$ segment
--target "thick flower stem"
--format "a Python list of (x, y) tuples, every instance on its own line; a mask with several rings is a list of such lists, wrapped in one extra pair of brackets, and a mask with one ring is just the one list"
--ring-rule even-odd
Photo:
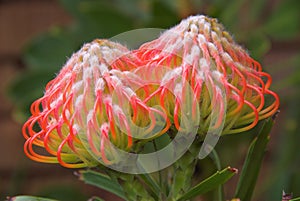
[(142, 179), (147, 175), (135, 175), (117, 172), (111, 170), (106, 173), (113, 179), (117, 178), (119, 182), (123, 189), (128, 201), (175, 201), (185, 193), (191, 188), (192, 178), (198, 158), (198, 154), (200, 149), (201, 144), (200, 140), (195, 140), (186, 153), (176, 162), (171, 166), (166, 169), (160, 171), (155, 173), (149, 174), (147, 176), (153, 176), (157, 183), (160, 187), (160, 192), (156, 192), (152, 191), (150, 186)]
[(154, 199), (153, 195), (150, 194), (151, 191), (149, 189), (138, 177), (138, 175), (129, 174), (118, 172), (112, 171), (112, 170), (107, 173), (111, 176), (109, 177), (117, 178), (119, 183), (123, 189), (124, 192), (126, 197), (127, 197), (127, 201), (154, 201), (157, 199)]
[(196, 139), (192, 145), (191, 145), (189, 149), (171, 168), (173, 172), (173, 176), (171, 182), (170, 189), (170, 193), (168, 197), (168, 201), (171, 201), (176, 200), (189, 190), (191, 188), (192, 178), (198, 158), (198, 154), (200, 149), (200, 142)]

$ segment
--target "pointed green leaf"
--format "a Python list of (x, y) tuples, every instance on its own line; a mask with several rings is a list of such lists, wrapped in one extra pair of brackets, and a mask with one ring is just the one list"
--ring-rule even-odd
[(79, 172), (79, 179), (83, 181), (88, 184), (92, 185), (110, 192), (126, 200), (126, 198), (123, 191), (121, 187), (117, 182), (112, 180), (106, 175), (99, 172), (94, 171), (90, 170), (82, 170), (80, 171)]
[(296, 198), (289, 200), (290, 201), (300, 201), (300, 197)]
[(244, 163), (240, 178), (235, 195), (235, 197), (236, 197), (244, 201), (250, 201), (253, 193), (259, 172), (265, 152), (265, 150), (269, 140), (269, 134), (273, 125), (273, 121), (270, 117), (268, 120), (266, 120), (261, 129), (261, 130), (258, 135), (252, 142), (249, 148), (247, 156)]
[(57, 200), (45, 198), (40, 197), (30, 196), (23, 195), (21, 196), (17, 196), (9, 198), (8, 197), (8, 201), (57, 201)]
[[(218, 154), (214, 148), (211, 153), (209, 155), (212, 160), (215, 164), (218, 171), (219, 170), (220, 172), (221, 168), (221, 162), (219, 157)], [(223, 186), (221, 185), (219, 185), (217, 191), (216, 200), (221, 201), (225, 200), (224, 199), (224, 195)]]
[(221, 185), (227, 181), (234, 175), (237, 173), (237, 169), (229, 167), (228, 167), (220, 171), (218, 171), (214, 174), (200, 183), (195, 186), (181, 197), (176, 201), (184, 201), (192, 198), (198, 195), (203, 194), (218, 187), (220, 185)]

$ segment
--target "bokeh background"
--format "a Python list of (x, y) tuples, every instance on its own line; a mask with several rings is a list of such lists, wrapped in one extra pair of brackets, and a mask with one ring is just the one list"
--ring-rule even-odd
[[(94, 194), (107, 200), (118, 200), (117, 198), (104, 191), (85, 185), (73, 174), (75, 170), (69, 170), (58, 165), (40, 164), (29, 160), (23, 153), (23, 146), (24, 140), (21, 133), (22, 124), (28, 116), (30, 103), (42, 94), (46, 83), (53, 78), (67, 59), (74, 52), (79, 49), (84, 42), (88, 42), (96, 38), (109, 38), (126, 31), (138, 28), (167, 28), (173, 26), (187, 16), (197, 14), (205, 14), (217, 18), (243, 47), (247, 48), (251, 56), (258, 60), (266, 71), (273, 76), (273, 90), (279, 94), (281, 99), (281, 110), (271, 134), (271, 138), (261, 171), (253, 200), (281, 200), (281, 191), (292, 192), (296, 196), (300, 196), (300, 95), (300, 1), (294, 0), (139, 0), (0, 0), (0, 137), (0, 201), (7, 196), (26, 194), (44, 196), (65, 200), (86, 200)], [(255, 129), (250, 132), (222, 138), (217, 146), (223, 167), (230, 166), (241, 169), (249, 144), (254, 137)], [(229, 200), (233, 194), (238, 176), (225, 185), (226, 196)], [(208, 158), (199, 163), (199, 177), (211, 164)], [(209, 200), (209, 194), (198, 200)]]

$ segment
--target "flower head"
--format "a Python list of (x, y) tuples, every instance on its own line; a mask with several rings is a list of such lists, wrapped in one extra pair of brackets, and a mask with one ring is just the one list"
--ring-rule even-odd
[[(143, 87), (144, 81), (128, 70), (135, 69), (139, 63), (139, 59), (133, 55), (129, 55), (129, 50), (117, 43), (111, 42), (107, 40), (96, 40), (85, 45), (69, 59), (56, 78), (49, 82), (46, 88), (44, 96), (33, 103), (31, 107), (31, 111), (32, 115), (23, 127), (23, 132), (24, 136), (27, 140), (24, 147), (26, 153), (28, 157), (39, 162), (58, 163), (66, 167), (75, 168), (80, 167), (97, 165), (101, 161), (106, 164), (110, 164), (116, 162), (118, 156), (113, 155), (113, 147), (128, 151), (134, 148), (133, 140), (138, 133), (148, 140), (165, 132), (169, 128), (170, 124), (169, 122), (163, 130), (155, 129), (159, 119), (165, 120), (163, 112), (144, 103), (132, 88)], [(50, 155), (45, 156), (35, 151), (35, 146), (45, 148)], [(135, 124), (143, 128), (138, 131), (134, 128)]]
[[(214, 19), (203, 16), (192, 16), (180, 22), (180, 24), (165, 32), (157, 39), (141, 46), (136, 53), (141, 60), (154, 68), (160, 68), (160, 66), (167, 66), (173, 70), (172, 78), (167, 79), (171, 82), (179, 78), (183, 82), (188, 83), (193, 92), (192, 111), (196, 111), (198, 106), (200, 112), (196, 117), (200, 116), (199, 133), (206, 133), (211, 125), (216, 128), (222, 127), (221, 134), (239, 133), (253, 128), (259, 120), (269, 117), (277, 111), (279, 106), (279, 99), (277, 94), (270, 90), (271, 80), (271, 76), (263, 71), (261, 65), (249, 56), (247, 52), (233, 40), (229, 33), (224, 30), (223, 26)], [(176, 119), (178, 115), (176, 111), (177, 103), (175, 103), (174, 112), (174, 123), (179, 130), (180, 127)], [(165, 91), (161, 90), (158, 95), (163, 98)], [(171, 101), (166, 99), (160, 103)], [(183, 89), (180, 94), (185, 94)], [(266, 98), (271, 99), (266, 102)], [(213, 110), (215, 115), (212, 117)]]
[[(125, 47), (117, 43), (106, 40), (96, 40), (85, 45), (68, 60), (55, 79), (49, 82), (46, 88), (44, 96), (33, 103), (31, 107), (32, 115), (23, 126), (23, 133), (26, 140), (24, 150), (28, 157), (39, 162), (58, 163), (66, 167), (74, 168), (98, 165), (100, 161), (105, 164), (116, 164), (122, 160), (117, 149), (127, 152), (139, 153), (145, 143), (167, 133), (173, 138), (175, 131), (183, 131), (188, 132), (196, 126), (199, 134), (203, 137), (210, 129), (225, 134), (241, 132), (253, 128), (259, 120), (271, 116), (278, 109), (279, 101), (277, 94), (270, 90), (271, 76), (263, 72), (259, 63), (254, 60), (237, 44), (217, 21), (203, 16), (193, 16), (183, 21), (178, 25), (162, 34), (159, 38), (143, 45), (137, 50), (130, 51)], [(48, 154), (42, 154), (36, 147), (44, 148)], [(265, 100), (269, 95), (271, 104)]]

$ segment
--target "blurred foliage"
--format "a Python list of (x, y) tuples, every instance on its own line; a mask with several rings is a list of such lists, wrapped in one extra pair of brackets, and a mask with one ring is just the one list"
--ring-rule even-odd
[[(167, 28), (173, 26), (183, 18), (195, 14), (205, 14), (217, 18), (234, 36), (237, 41), (249, 50), (252, 57), (260, 62), (271, 49), (274, 42), (278, 43), (292, 41), (300, 36), (300, 2), (296, 0), (233, 0), (229, 1), (221, 0), (97, 0), (60, 0), (61, 4), (73, 18), (73, 23), (65, 27), (52, 27), (49, 31), (34, 38), (26, 47), (24, 51), (23, 59), (27, 68), (22, 74), (13, 81), (9, 90), (9, 94), (15, 104), (15, 110), (14, 115), (18, 121), (22, 122), (28, 117), (30, 104), (36, 99), (42, 95), (46, 83), (53, 78), (69, 57), (85, 43), (97, 38), (109, 38), (129, 30), (148, 27), (155, 28)], [(300, 153), (298, 149), (300, 123), (300, 111), (299, 106), (300, 92), (298, 88), (300, 81), (300, 49), (292, 55), (274, 60), (269, 66), (263, 66), (271, 75), (279, 77), (274, 84), (274, 91), (278, 91), (281, 96), (282, 113), (284, 117), (277, 127), (276, 131), (280, 145), (275, 151), (273, 162), (266, 167), (268, 172), (266, 180), (258, 187), (255, 199), (266, 200), (279, 200), (282, 190), (291, 191), (296, 195), (300, 195), (300, 174), (298, 170), (300, 163)], [(220, 140), (218, 148), (221, 152), (220, 157), (224, 165), (233, 165), (238, 164), (237, 150), (247, 151), (249, 145), (254, 136), (241, 135), (239, 136), (229, 136)], [(232, 156), (232, 152), (237, 154)]]

